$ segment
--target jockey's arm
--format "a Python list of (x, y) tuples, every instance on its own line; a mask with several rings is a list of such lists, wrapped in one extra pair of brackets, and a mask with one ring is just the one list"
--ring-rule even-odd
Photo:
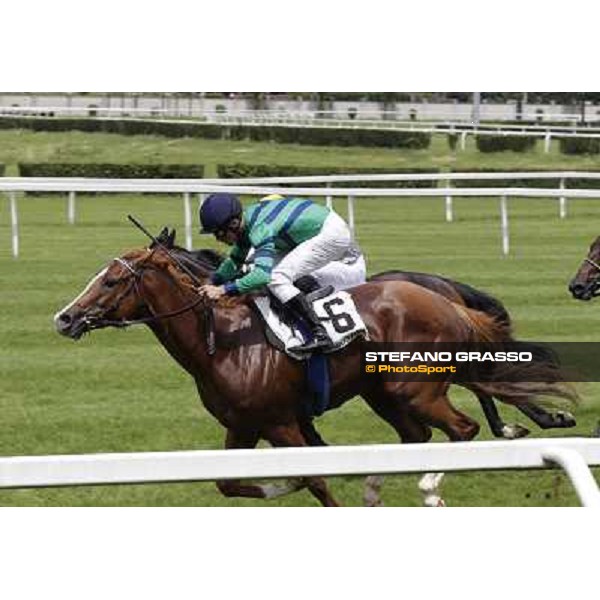
[(235, 279), (244, 264), (250, 248), (244, 248), (237, 245), (233, 247), (233, 248), (228, 258), (224, 261), (213, 275), (212, 278), (212, 283), (216, 285), (220, 285)]
[(274, 231), (268, 226), (261, 224), (254, 231), (250, 232), (250, 238), (252, 245), (255, 249), (254, 260), (254, 269), (248, 274), (243, 277), (225, 285), (225, 291), (229, 296), (244, 294), (257, 290), (270, 283), (275, 262), (275, 256), (276, 252)]

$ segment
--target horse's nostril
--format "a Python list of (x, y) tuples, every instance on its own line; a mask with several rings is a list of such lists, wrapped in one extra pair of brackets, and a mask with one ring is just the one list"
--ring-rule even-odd
[(585, 291), (585, 286), (581, 284), (575, 283), (571, 283), (569, 287), (569, 291), (571, 292), (573, 296), (578, 297), (582, 295)]
[(70, 325), (72, 322), (72, 318), (69, 314), (65, 313), (64, 313), (59, 316), (59, 322), (63, 325)]

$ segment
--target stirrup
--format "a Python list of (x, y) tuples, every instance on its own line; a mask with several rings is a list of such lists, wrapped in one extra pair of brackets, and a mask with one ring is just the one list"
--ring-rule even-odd
[(313, 352), (324, 348), (328, 348), (331, 344), (331, 340), (325, 331), (322, 336), (319, 337), (317, 336), (312, 340), (302, 345), (297, 347), (297, 349), (302, 351), (309, 352)]

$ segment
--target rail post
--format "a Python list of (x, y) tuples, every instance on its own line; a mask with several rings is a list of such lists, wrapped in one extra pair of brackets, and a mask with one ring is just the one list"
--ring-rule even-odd
[[(454, 218), (453, 203), (453, 197), (449, 191), (445, 199), (446, 217), (446, 221), (449, 223), (453, 222)], [(451, 185), (451, 181), (446, 181), (446, 186), (450, 191)]]
[(67, 210), (67, 215), (68, 223), (72, 225), (75, 224), (76, 218), (76, 191), (72, 191), (68, 193)]
[(18, 258), (19, 254), (19, 240), (18, 217), (18, 210), (16, 194), (15, 192), (9, 192), (10, 208), (11, 220), (12, 242), (12, 252), (14, 258)]
[[(566, 196), (561, 196), (559, 200), (559, 208), (560, 218), (563, 219), (567, 217), (567, 200)], [(560, 188), (562, 191), (566, 190), (566, 181), (563, 177), (560, 182)]]
[(348, 222), (353, 239), (355, 236), (355, 200), (354, 196), (348, 196)]
[(185, 223), (186, 245), (186, 249), (190, 252), (193, 248), (193, 233), (192, 229), (193, 225), (192, 217), (191, 204), (191, 193), (184, 193), (184, 217)]
[(502, 247), (503, 255), (508, 256), (510, 252), (509, 220), (508, 213), (508, 205), (507, 196), (503, 195), (500, 202), (501, 216)]
[(562, 448), (550, 448), (544, 451), (542, 457), (546, 462), (557, 465), (564, 469), (573, 485), (583, 506), (587, 507), (600, 508), (600, 492), (593, 476), (586, 462), (583, 458), (580, 453), (572, 449)]

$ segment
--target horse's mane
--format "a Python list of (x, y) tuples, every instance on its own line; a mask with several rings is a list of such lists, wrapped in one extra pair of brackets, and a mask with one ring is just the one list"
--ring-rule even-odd
[[(190, 251), (175, 244), (176, 234), (176, 230), (170, 230), (165, 227), (150, 248), (156, 248), (159, 244), (170, 251), (181, 262), (196, 275), (203, 277), (209, 276), (216, 271), (225, 259), (225, 256), (217, 251), (210, 249), (203, 249)], [(250, 305), (252, 295), (245, 295), (240, 297), (225, 298), (219, 301), (219, 306), (228, 307), (232, 307), (242, 305)]]

